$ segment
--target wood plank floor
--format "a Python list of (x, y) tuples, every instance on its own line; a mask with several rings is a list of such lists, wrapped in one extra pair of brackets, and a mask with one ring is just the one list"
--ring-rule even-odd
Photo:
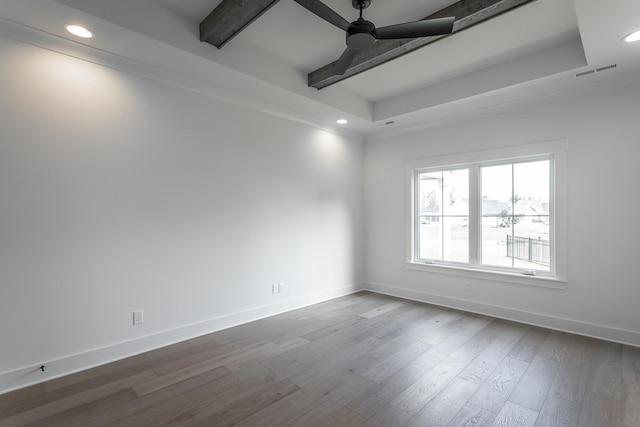
[(625, 427), (640, 426), (640, 349), (613, 343), (366, 292), (348, 296), (218, 332), (0, 396), (0, 426), (259, 426), (532, 426)]

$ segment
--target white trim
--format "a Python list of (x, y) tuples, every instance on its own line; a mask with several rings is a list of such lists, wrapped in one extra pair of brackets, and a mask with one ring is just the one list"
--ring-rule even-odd
[(357, 292), (363, 289), (363, 283), (357, 283), (334, 288), (273, 304), (261, 306), (154, 334), (128, 341), (118, 343), (76, 354), (69, 355), (59, 359), (43, 362), (46, 368), (44, 372), (40, 369), (41, 364), (34, 366), (29, 366), (6, 372), (0, 373), (0, 394), (74, 373), (129, 357), (186, 340), (214, 332), (300, 308)]
[(451, 275), (463, 277), (503, 282), (507, 283), (534, 286), (539, 286), (557, 289), (566, 289), (568, 281), (548, 276), (532, 276), (511, 272), (507, 272), (468, 267), (434, 264), (426, 264), (412, 261), (406, 262), (406, 268), (412, 270)]
[(451, 167), (472, 163), (492, 161), (496, 161), (549, 154), (568, 151), (568, 141), (565, 137), (554, 140), (502, 147), (498, 147), (490, 149), (474, 151), (410, 160), (405, 163), (406, 167), (410, 170), (442, 166)]
[[(406, 220), (405, 229), (406, 236), (405, 253), (405, 261), (407, 268), (434, 272), (439, 270), (443, 273), (474, 277), (485, 277), (489, 279), (538, 286), (561, 288), (568, 280), (567, 264), (566, 201), (566, 180), (568, 139), (555, 140), (469, 152), (412, 160), (405, 162), (405, 180), (407, 186), (405, 206), (406, 212), (405, 216)], [(415, 176), (417, 171), (433, 168), (444, 168), (449, 169), (462, 166), (471, 167), (479, 163), (509, 161), (516, 161), (520, 159), (538, 158), (547, 155), (553, 156), (550, 180), (553, 212), (550, 227), (550, 233), (553, 237), (552, 255), (554, 260), (551, 273), (542, 272), (537, 276), (522, 277), (514, 271), (501, 272), (499, 268), (493, 269), (488, 267), (471, 265), (458, 265), (451, 263), (424, 264), (415, 260), (413, 255), (417, 250), (416, 234), (415, 230), (416, 224), (415, 212), (416, 192)]]
[[(575, 334), (633, 346), (640, 347), (640, 331), (634, 331), (615, 328), (604, 325), (585, 322), (501, 306), (462, 299), (448, 296), (413, 290), (372, 282), (367, 282), (364, 289), (373, 292), (441, 306), (489, 316), (522, 323)], [(551, 288), (548, 292), (555, 292)]]

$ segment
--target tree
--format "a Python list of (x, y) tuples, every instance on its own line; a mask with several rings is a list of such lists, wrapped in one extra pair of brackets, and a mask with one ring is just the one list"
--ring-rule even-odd
[[(510, 213), (508, 209), (505, 209), (500, 212), (500, 216), (502, 219), (501, 226), (506, 227), (510, 227), (517, 224), (521, 220), (516, 217), (511, 213)], [(519, 201), (525, 198), (517, 194), (513, 194), (510, 199), (511, 206), (515, 206)]]

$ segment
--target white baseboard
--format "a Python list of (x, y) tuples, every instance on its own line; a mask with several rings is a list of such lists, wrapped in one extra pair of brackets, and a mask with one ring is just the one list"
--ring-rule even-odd
[(640, 347), (640, 332), (614, 328), (606, 326), (558, 317), (501, 306), (482, 303), (457, 298), (397, 287), (379, 283), (369, 282), (364, 284), (364, 289), (369, 291), (461, 310), (489, 316), (547, 328), (629, 345)]
[(482, 303), (377, 283), (370, 282), (354, 284), (272, 304), (262, 306), (143, 337), (64, 357), (59, 359), (46, 362), (44, 372), (36, 365), (0, 373), (0, 394), (122, 359), (165, 346), (224, 329), (257, 320), (364, 290), (500, 318), (629, 345), (640, 347), (640, 333), (557, 317), (500, 306)]
[(334, 288), (297, 298), (253, 308), (247, 310), (162, 332), (124, 342), (117, 343), (80, 353), (66, 356), (62, 358), (44, 362), (45, 370), (41, 371), (40, 366), (29, 366), (6, 372), (0, 374), (0, 394), (63, 376), (122, 359), (199, 336), (314, 304), (360, 291), (364, 288), (362, 282), (350, 285)]

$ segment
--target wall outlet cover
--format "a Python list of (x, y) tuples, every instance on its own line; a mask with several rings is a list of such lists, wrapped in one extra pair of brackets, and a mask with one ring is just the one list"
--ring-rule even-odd
[(142, 324), (144, 320), (143, 315), (143, 310), (133, 311), (133, 324), (135, 325)]

